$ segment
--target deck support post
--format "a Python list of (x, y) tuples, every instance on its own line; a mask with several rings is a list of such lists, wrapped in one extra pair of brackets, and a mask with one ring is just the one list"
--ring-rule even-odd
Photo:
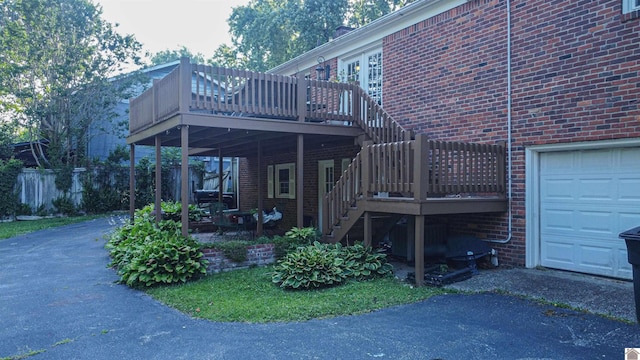
[(304, 208), (303, 196), (304, 188), (303, 178), (304, 170), (304, 134), (298, 134), (297, 139), (297, 153), (296, 176), (296, 190), (297, 209), (296, 213), (297, 213), (296, 221), (298, 229), (304, 227), (304, 214), (303, 216)]
[(407, 216), (407, 245), (406, 254), (408, 262), (414, 261), (415, 257), (415, 231), (411, 231), (415, 229), (415, 216)]
[[(218, 200), (219, 204), (221, 204), (224, 204), (223, 199), (224, 199), (223, 192), (223, 182), (224, 178), (223, 173), (223, 161), (222, 154), (222, 150), (221, 146), (218, 150), (218, 161), (219, 159), (218, 166)], [(223, 205), (222, 206), (221, 208), (225, 208), (224, 207)]]
[(415, 218), (415, 237), (414, 241), (415, 245), (414, 259), (415, 265), (415, 285), (418, 287), (422, 286), (424, 282), (424, 245), (425, 223), (425, 215), (416, 215)]
[(365, 210), (364, 215), (364, 246), (367, 247), (371, 247), (372, 245), (372, 219), (371, 212)]
[(130, 168), (129, 191), (130, 198), (129, 207), (129, 213), (130, 221), (132, 224), (134, 220), (135, 208), (135, 150), (135, 144), (131, 143), (130, 146)]
[[(183, 236), (187, 238), (189, 231), (189, 224), (188, 213), (189, 198), (188, 169), (189, 136), (188, 130), (188, 126), (182, 124), (181, 131), (181, 205), (181, 227)], [(158, 170), (158, 163), (156, 167)]]
[(159, 224), (162, 219), (161, 200), (161, 194), (162, 176), (161, 165), (162, 161), (161, 156), (161, 144), (162, 142), (160, 133), (155, 136), (155, 160), (156, 164), (155, 179), (155, 195), (154, 204), (155, 218), (156, 224)]
[[(261, 140), (258, 140), (257, 145), (257, 167), (258, 185), (257, 183), (258, 194), (257, 213), (258, 215), (256, 227), (256, 231), (257, 237), (263, 236), (263, 213), (262, 209), (264, 209), (263, 188), (262, 160), (262, 147)], [(283, 211), (283, 209), (280, 210)]]

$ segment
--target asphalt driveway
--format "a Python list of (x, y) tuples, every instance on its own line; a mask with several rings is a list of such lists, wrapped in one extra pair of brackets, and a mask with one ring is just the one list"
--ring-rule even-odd
[(438, 296), (420, 303), (395, 307), (368, 314), (294, 323), (260, 324), (218, 323), (194, 319), (162, 305), (143, 293), (114, 283), (117, 279), (115, 272), (105, 266), (109, 260), (103, 235), (115, 227), (107, 218), (0, 240), (0, 358), (33, 353), (32, 359), (401, 359), (622, 359), (625, 347), (640, 347), (640, 327), (594, 315), (544, 305), (514, 297), (497, 294), (453, 295)]

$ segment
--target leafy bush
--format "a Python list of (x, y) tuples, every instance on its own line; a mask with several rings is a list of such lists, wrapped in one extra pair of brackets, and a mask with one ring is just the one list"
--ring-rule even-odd
[(174, 221), (166, 220), (157, 225), (149, 212), (140, 210), (135, 213), (135, 220), (133, 224), (127, 224), (116, 230), (111, 236), (106, 246), (112, 258), (110, 265), (116, 268), (121, 278), (121, 282), (133, 287), (148, 287), (160, 284), (167, 284), (185, 282), (193, 277), (206, 273), (206, 262), (200, 249), (200, 244), (192, 238), (182, 236), (180, 224)]
[(270, 243), (274, 244), (274, 255), (276, 260), (281, 259), (288, 253), (296, 250), (298, 247), (312, 245), (318, 238), (317, 229), (311, 227), (307, 228), (299, 228), (295, 227), (286, 232), (284, 236), (277, 235), (272, 237), (263, 236), (257, 239), (257, 243)]
[(319, 239), (318, 229), (311, 227), (300, 228), (294, 227), (285, 233), (285, 234), (291, 241), (300, 244), (308, 244), (308, 245), (312, 244)]
[(343, 247), (341, 255), (344, 260), (344, 271), (348, 277), (354, 278), (358, 280), (365, 280), (380, 276), (385, 276), (392, 273), (392, 265), (387, 262), (386, 254), (382, 253), (373, 252), (371, 248), (367, 248), (361, 244), (356, 244), (352, 246)]
[(373, 253), (371, 249), (358, 244), (351, 246), (344, 247), (340, 244), (322, 244), (316, 241), (313, 245), (299, 248), (295, 251), (289, 253), (275, 265), (272, 281), (281, 287), (291, 289), (305, 289), (325, 287), (341, 284), (348, 279), (364, 280), (379, 276), (385, 276), (391, 274), (392, 266), (387, 262), (386, 255), (381, 253)]
[(217, 242), (204, 245), (204, 246), (219, 250), (223, 252), (226, 258), (232, 261), (237, 263), (241, 263), (247, 260), (247, 247), (252, 244), (246, 241), (235, 240), (231, 241)]
[(19, 203), (16, 210), (16, 215), (31, 215), (33, 214), (33, 210), (28, 204), (20, 203)]
[(62, 196), (52, 200), (52, 203), (59, 213), (66, 215), (73, 216), (77, 214), (77, 210), (71, 198), (66, 196)]
[(0, 218), (7, 216), (11, 216), (15, 215), (16, 210), (19, 204), (20, 204), (19, 195), (15, 185), (19, 174), (22, 169), (22, 162), (14, 159), (4, 160), (0, 160)]
[[(180, 223), (181, 221), (181, 216), (182, 204), (179, 202), (166, 202), (162, 201), (161, 206), (162, 216), (164, 220), (168, 220)], [(205, 214), (205, 211), (193, 204), (189, 204), (188, 206), (189, 216), (189, 221), (200, 221)], [(144, 214), (148, 215), (152, 214), (155, 209), (155, 204), (149, 204), (138, 210), (140, 215)]]
[(314, 244), (306, 247), (302, 247), (293, 252), (288, 253), (283, 259), (279, 261), (274, 268), (274, 273), (272, 279), (273, 282), (284, 288), (297, 289), (319, 288), (341, 283), (347, 277), (343, 272), (342, 266), (343, 261), (339, 256), (340, 251), (339, 244), (333, 245), (316, 242)]

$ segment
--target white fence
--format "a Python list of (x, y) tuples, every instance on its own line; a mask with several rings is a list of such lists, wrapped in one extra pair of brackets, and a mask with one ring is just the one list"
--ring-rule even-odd
[[(29, 205), (32, 209), (36, 210), (43, 206), (46, 211), (53, 209), (52, 201), (64, 195), (63, 193), (56, 188), (55, 181), (56, 176), (53, 170), (27, 169), (23, 169), (17, 179), (17, 188), (19, 191), (21, 203)], [(71, 189), (69, 195), (77, 207), (82, 202), (82, 193), (81, 174), (87, 170), (83, 168), (76, 168), (73, 172)]]
[[(43, 209), (48, 212), (54, 210), (53, 200), (65, 195), (56, 188), (55, 181), (56, 176), (53, 170), (45, 170), (24, 168), (18, 176), (16, 186), (19, 193), (19, 199), (21, 203), (28, 205), (35, 211), (39, 209)], [(86, 168), (77, 168), (73, 170), (72, 181), (72, 185), (68, 195), (72, 200), (77, 208), (82, 202), (82, 198), (83, 186), (81, 180), (82, 174), (86, 172)], [(172, 177), (169, 181), (171, 185), (171, 193), (176, 201), (180, 201), (181, 197), (180, 186), (181, 175), (179, 166), (170, 173)], [(194, 189), (201, 189), (201, 182), (197, 174), (194, 169), (190, 168), (189, 175), (189, 193), (193, 194)], [(194, 202), (191, 197), (190, 202)]]

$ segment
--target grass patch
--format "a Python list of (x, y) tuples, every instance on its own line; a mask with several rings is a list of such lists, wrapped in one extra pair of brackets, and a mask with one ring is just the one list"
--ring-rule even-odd
[(361, 282), (352, 281), (340, 286), (310, 291), (295, 291), (285, 290), (272, 283), (271, 274), (274, 269), (270, 266), (233, 271), (210, 275), (197, 281), (179, 285), (152, 288), (146, 291), (154, 298), (189, 315), (214, 321), (259, 323), (276, 322), (303, 321), (312, 319), (365, 313), (391, 306), (416, 302), (447, 292), (441, 289), (426, 287), (417, 288), (390, 277)]
[(0, 360), (14, 360), (25, 359), (29, 357), (33, 356), (46, 352), (46, 349), (41, 349), (35, 350), (27, 349), (22, 353), (15, 355), (7, 357), (0, 358)]
[(38, 220), (24, 221), (16, 221), (0, 223), (0, 240), (1, 240), (36, 231), (60, 226), (87, 221), (93, 219), (105, 217), (105, 215), (91, 215), (87, 216), (68, 217), (52, 218), (47, 218)]

